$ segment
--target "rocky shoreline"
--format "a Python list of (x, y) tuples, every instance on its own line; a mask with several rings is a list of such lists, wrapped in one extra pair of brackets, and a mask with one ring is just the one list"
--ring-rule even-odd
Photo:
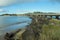
[[(30, 25), (26, 27), (26, 29), (23, 30), (23, 31), (21, 29), (13, 33), (6, 33), (4, 37), (5, 38), (5, 40), (39, 40), (40, 39), (40, 35), (42, 31), (42, 26), (43, 26), (43, 24), (48, 24), (48, 22), (47, 22), (48, 20), (45, 17), (33, 16), (33, 17), (30, 17), (32, 19), (32, 23)], [(22, 34), (20, 35), (20, 33)], [(25, 31), (24, 30), (25, 30)], [(18, 34), (19, 34), (19, 35)], [(18, 36), (17, 36), (18, 35)]]
[[(42, 16), (43, 17), (37, 16), (33, 16), (29, 18), (31, 18), (32, 19), (32, 23), (29, 25), (25, 27), (27, 28), (23, 29), (20, 29), (15, 32), (10, 34), (11, 33), (6, 33), (4, 37), (5, 39), (6, 40), (53, 40), (57, 39), (56, 40), (60, 38), (57, 36), (58, 37), (55, 36), (56, 32), (55, 30), (59, 31), (59, 27), (59, 26), (56, 25), (60, 23), (60, 21), (56, 20), (52, 20), (51, 18), (51, 20), (46, 18)], [(57, 27), (58, 29), (58, 30), (56, 29)], [(56, 34), (58, 35), (60, 34)], [(53, 23), (53, 24), (52, 25), (52, 23)]]

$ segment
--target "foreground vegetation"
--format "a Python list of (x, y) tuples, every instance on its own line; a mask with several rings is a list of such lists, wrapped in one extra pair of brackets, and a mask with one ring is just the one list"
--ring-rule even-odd
[(59, 26), (60, 22), (59, 20), (52, 20), (54, 19), (50, 20), (49, 24), (47, 25), (43, 25), (41, 36), (41, 40), (60, 40), (60, 24)]

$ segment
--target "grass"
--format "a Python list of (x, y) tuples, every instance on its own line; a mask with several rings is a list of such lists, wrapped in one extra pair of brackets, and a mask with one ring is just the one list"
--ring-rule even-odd
[(43, 25), (41, 36), (41, 40), (60, 40), (60, 28), (59, 23), (60, 25), (60, 20), (57, 20), (53, 19), (49, 21), (51, 22), (47, 25)]

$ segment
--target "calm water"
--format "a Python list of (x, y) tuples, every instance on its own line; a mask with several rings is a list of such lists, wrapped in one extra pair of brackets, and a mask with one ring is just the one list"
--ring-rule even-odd
[[(25, 16), (0, 16), (0, 35), (2, 35), (4, 33), (9, 32), (20, 29), (20, 28), (24, 28), (25, 27), (31, 23), (31, 19), (29, 17)], [(20, 24), (20, 22), (21, 22), (21, 23)]]

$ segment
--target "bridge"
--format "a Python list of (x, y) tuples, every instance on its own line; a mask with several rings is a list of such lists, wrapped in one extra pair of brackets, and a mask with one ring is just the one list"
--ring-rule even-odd
[(28, 14), (20, 14), (16, 16), (31, 16), (29, 17), (37, 16), (41, 16), (45, 17), (50, 18), (60, 19), (60, 14), (56, 13), (32, 13)]
[(50, 14), (46, 13), (44, 14), (31, 14), (32, 16), (37, 15), (35, 16), (39, 16), (42, 17), (40, 16), (44, 17), (51, 18), (55, 17), (55, 19), (60, 19), (60, 14)]

